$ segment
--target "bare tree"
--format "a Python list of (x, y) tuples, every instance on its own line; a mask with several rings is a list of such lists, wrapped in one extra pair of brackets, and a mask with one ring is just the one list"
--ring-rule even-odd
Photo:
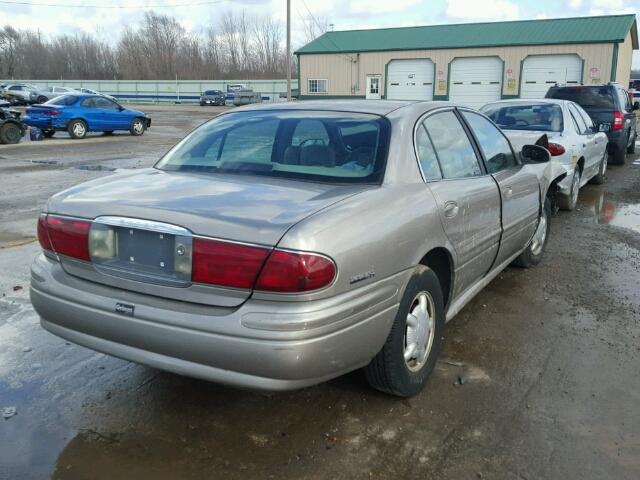
[(317, 17), (310, 15), (303, 18), (303, 28), (305, 43), (309, 43), (330, 30), (331, 25), (329, 21), (326, 17)]
[(266, 17), (231, 11), (224, 12), (215, 24), (200, 32), (188, 32), (175, 18), (149, 11), (138, 26), (125, 28), (115, 43), (111, 44), (95, 35), (86, 34), (43, 36), (37, 31), (15, 29), (9, 26), (0, 29), (0, 78), (47, 79), (173, 79), (177, 73), (181, 79), (260, 78), (283, 77), (285, 69), (285, 55), (283, 47), (283, 27), (278, 21)]

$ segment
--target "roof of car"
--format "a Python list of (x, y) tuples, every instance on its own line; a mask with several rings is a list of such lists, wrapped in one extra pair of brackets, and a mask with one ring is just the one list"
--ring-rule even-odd
[(335, 111), (355, 113), (367, 113), (380, 115), (384, 116), (400, 108), (417, 103), (433, 104), (433, 108), (443, 105), (444, 102), (426, 102), (406, 101), (384, 100), (359, 100), (311, 100), (282, 103), (272, 103), (268, 104), (264, 103), (255, 104), (239, 107), (243, 111), (253, 110), (257, 111), (262, 110), (306, 110)]

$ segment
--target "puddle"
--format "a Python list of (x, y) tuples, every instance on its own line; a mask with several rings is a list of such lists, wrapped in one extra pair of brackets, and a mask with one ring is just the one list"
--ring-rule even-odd
[(96, 171), (114, 171), (117, 169), (114, 167), (109, 167), (101, 165), (79, 165), (74, 168), (81, 170)]
[(640, 204), (629, 204), (616, 202), (607, 198), (607, 193), (602, 191), (584, 189), (580, 191), (579, 206), (580, 210), (590, 210), (598, 224), (604, 224), (611, 225), (632, 230), (640, 233)]

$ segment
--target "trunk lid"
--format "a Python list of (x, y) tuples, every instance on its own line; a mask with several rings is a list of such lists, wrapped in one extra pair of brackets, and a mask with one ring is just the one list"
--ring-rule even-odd
[(560, 132), (538, 131), (512, 130), (502, 129), (516, 151), (517, 152), (521, 151), (524, 145), (534, 145), (543, 135), (547, 135), (548, 140), (562, 144)]
[[(120, 272), (106, 264), (81, 262), (63, 257), (62, 264), (67, 272), (90, 280), (144, 293), (207, 304), (231, 307), (239, 305), (249, 297), (252, 291), (216, 287), (200, 284), (183, 284), (159, 281), (153, 277), (152, 264), (168, 263), (166, 254), (173, 251), (174, 244), (166, 244), (181, 239), (179, 229), (185, 229), (193, 235), (274, 247), (290, 227), (318, 211), (371, 187), (370, 185), (334, 185), (240, 175), (229, 175), (170, 172), (153, 169), (139, 171), (122, 173), (73, 187), (52, 197), (47, 204), (47, 213), (92, 220), (98, 217), (117, 217), (143, 220), (138, 227), (120, 226), (118, 244), (127, 257), (137, 251), (142, 263), (137, 263), (127, 272)], [(154, 231), (145, 226), (154, 222), (179, 227), (176, 234), (167, 229)], [(124, 241), (129, 232), (132, 236)]]

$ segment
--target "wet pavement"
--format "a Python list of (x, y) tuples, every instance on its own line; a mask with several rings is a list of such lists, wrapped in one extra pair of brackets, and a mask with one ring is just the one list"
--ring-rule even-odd
[[(28, 268), (39, 248), (33, 239), (36, 216), (47, 196), (61, 188), (111, 172), (93, 167), (99, 165), (116, 168), (147, 166), (179, 137), (210, 113), (155, 112), (154, 125), (142, 144), (123, 136), (111, 143), (100, 137), (80, 147), (60, 139), (61, 146), (24, 145), (14, 149), (0, 149), (0, 170), (4, 183), (0, 199), (0, 407), (16, 407), (16, 414), (0, 421), (0, 479), (114, 479), (289, 478), (552, 479), (639, 479), (640, 473), (640, 168), (630, 156), (625, 167), (610, 167), (606, 184), (584, 186), (576, 212), (560, 212), (551, 222), (551, 236), (543, 264), (530, 270), (508, 268), (447, 325), (442, 356), (426, 389), (414, 399), (401, 400), (370, 390), (359, 372), (302, 391), (274, 394), (247, 392), (158, 371), (99, 354), (57, 338), (42, 330), (28, 300)], [(54, 165), (30, 163), (40, 159), (59, 161)], [(170, 118), (182, 118), (177, 132)]]

